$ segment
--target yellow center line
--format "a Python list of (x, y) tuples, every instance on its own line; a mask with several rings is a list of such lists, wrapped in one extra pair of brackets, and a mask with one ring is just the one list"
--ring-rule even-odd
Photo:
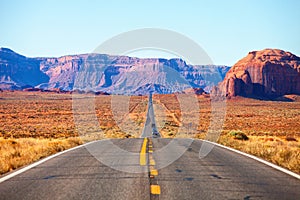
[[(154, 159), (153, 156), (153, 146), (152, 141), (150, 138), (149, 141), (148, 149), (149, 155), (149, 165), (150, 175), (149, 177), (153, 180), (154, 177), (155, 179), (155, 176), (158, 176), (158, 171), (159, 170), (155, 169), (155, 164), (156, 164)], [(150, 190), (152, 195), (159, 195), (161, 194), (161, 190), (159, 185), (157, 184), (153, 184), (151, 185), (150, 186)]]
[(157, 176), (158, 175), (158, 171), (155, 169), (151, 170), (150, 171), (151, 176)]
[(160, 190), (160, 186), (158, 185), (151, 185), (151, 194), (158, 195), (159, 195), (161, 191)]
[(146, 152), (147, 142), (147, 138), (144, 138), (144, 139), (140, 153), (140, 165), (142, 166), (146, 165), (147, 161), (146, 163)]
[(155, 163), (154, 159), (150, 159), (149, 165), (150, 164), (152, 166), (156, 165), (155, 164)]
[(149, 166), (150, 172), (151, 174), (153, 171), (153, 175), (158, 175), (158, 170), (156, 170), (154, 166)]

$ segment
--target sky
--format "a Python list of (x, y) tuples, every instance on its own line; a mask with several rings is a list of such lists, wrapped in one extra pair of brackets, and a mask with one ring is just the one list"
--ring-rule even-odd
[[(0, 46), (10, 48), (18, 53), (30, 57), (38, 57), (42, 56), (55, 57), (67, 55), (93, 52), (95, 48), (107, 40), (121, 33), (142, 28), (156, 28), (165, 29), (177, 32), (191, 39), (201, 46), (210, 57), (214, 64), (232, 65), (245, 56), (249, 51), (260, 50), (267, 48), (277, 48), (300, 55), (300, 1), (296, 0), (213, 0), (204, 1), (200, 0), (191, 1), (147, 0), (116, 1), (112, 0), (101, 1), (85, 0), (54, 0), (50, 1), (30, 0), (0, 0)], [(156, 51), (136, 53), (140, 57), (173, 57), (175, 56)]]

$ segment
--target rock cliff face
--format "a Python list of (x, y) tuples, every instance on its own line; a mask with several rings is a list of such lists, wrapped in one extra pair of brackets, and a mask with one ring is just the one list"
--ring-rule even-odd
[(15, 89), (24, 88), (40, 84), (41, 83), (50, 81), (47, 75), (40, 71), (40, 59), (27, 58), (12, 51), (12, 50), (5, 48), (0, 48), (0, 88), (5, 89)]
[(1, 48), (0, 53), (0, 88), (5, 89), (21, 89), (28, 86), (44, 89), (49, 89), (58, 88), (62, 90), (89, 90), (123, 94), (147, 94), (151, 90), (158, 93), (171, 93), (185, 90), (187, 87), (200, 88), (204, 88), (207, 92), (215, 85), (222, 81), (229, 67), (225, 66), (199, 66), (189, 65), (184, 61), (180, 59), (169, 59), (147, 58), (143, 59), (124, 56), (114, 56), (102, 54), (87, 54), (67, 56), (56, 58), (27, 58), (16, 53), (8, 49)]
[(249, 52), (249, 54), (234, 65), (228, 72), (224, 80), (220, 85), (224, 93), (229, 97), (238, 95), (245, 96), (278, 97), (287, 94), (300, 94), (300, 58), (291, 53), (276, 49), (265, 49), (265, 50)]

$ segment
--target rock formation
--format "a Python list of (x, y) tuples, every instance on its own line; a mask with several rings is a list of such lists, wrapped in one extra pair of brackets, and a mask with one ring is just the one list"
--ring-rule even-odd
[(206, 66), (190, 65), (181, 59), (176, 59), (144, 58), (143, 59), (125, 56), (114, 56), (102, 54), (85, 54), (68, 56), (64, 56), (57, 58), (28, 58), (20, 55), (9, 49), (0, 48), (0, 88), (5, 89), (39, 88), (45, 90), (58, 88), (64, 91), (78, 90), (93, 91), (100, 91), (109, 93), (128, 94), (146, 94), (152, 90), (157, 93), (169, 93), (182, 91), (188, 87), (193, 88), (203, 88), (208, 92), (215, 85), (222, 81), (229, 67), (225, 66)]
[(247, 56), (237, 62), (227, 73), (224, 80), (219, 86), (224, 93), (229, 97), (240, 95), (241, 96), (255, 96), (268, 97), (272, 98), (288, 94), (300, 94), (300, 58), (291, 53), (276, 49), (265, 49), (265, 50), (249, 52)]
[(27, 58), (12, 51), (12, 50), (5, 48), (0, 48), (0, 88), (5, 89), (22, 89), (28, 87), (34, 86), (44, 82), (49, 82), (49, 77), (40, 70), (40, 60), (32, 58)]

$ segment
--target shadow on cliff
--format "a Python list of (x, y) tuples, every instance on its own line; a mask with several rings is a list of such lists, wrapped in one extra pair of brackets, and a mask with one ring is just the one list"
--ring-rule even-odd
[(236, 96), (242, 96), (240, 97), (248, 98), (265, 101), (270, 101), (289, 102), (293, 102), (298, 98), (294, 97), (293, 96), (293, 95), (296, 96), (300, 95), (300, 94), (294, 94), (288, 95), (282, 94), (278, 94), (278, 92), (274, 91), (272, 91), (268, 88), (261, 84), (255, 83), (251, 85), (253, 86), (252, 87), (251, 92), (245, 92), (247, 91), (246, 89), (242, 87), (241, 90), (241, 92)]
[(268, 101), (283, 102), (293, 102), (296, 101), (292, 99), (285, 96), (286, 95), (274, 97), (275, 96), (262, 96), (256, 95), (252, 94), (254, 95), (239, 95), (239, 96), (250, 99), (254, 99), (264, 101)]

